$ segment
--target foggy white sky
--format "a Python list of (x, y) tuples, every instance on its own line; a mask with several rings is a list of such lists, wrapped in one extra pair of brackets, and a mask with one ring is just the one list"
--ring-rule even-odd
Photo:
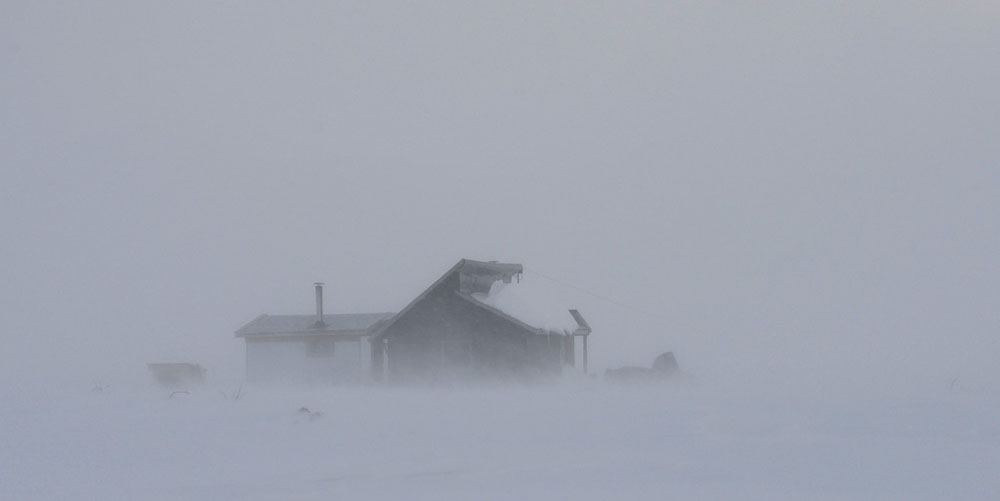
[(115, 368), (141, 373), (145, 361), (198, 360), (225, 374), (240, 374), (243, 348), (231, 332), (260, 313), (310, 313), (313, 281), (327, 281), (327, 312), (398, 310), (461, 257), (511, 261), (567, 281), (632, 306), (630, 310), (568, 290), (561, 291), (591, 321), (594, 367), (648, 363), (662, 350), (674, 349), (683, 367), (710, 379), (764, 377), (835, 386), (846, 367), (852, 381), (946, 385), (954, 377), (984, 382), (994, 379), (1000, 320), (1000, 141), (1000, 8), (986, 0), (902, 2), (503, 2), (499, 5), (344, 2), (86, 2), (3, 2), (0, 6), (0, 333), (7, 380), (48, 375), (79, 377), (88, 385)]

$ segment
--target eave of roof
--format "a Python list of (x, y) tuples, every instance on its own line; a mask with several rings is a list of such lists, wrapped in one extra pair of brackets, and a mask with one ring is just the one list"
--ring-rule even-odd
[(261, 315), (234, 332), (237, 337), (288, 336), (314, 336), (365, 335), (370, 327), (391, 317), (393, 313), (361, 313), (357, 314), (342, 314), (324, 315), (324, 324), (316, 324), (314, 315)]

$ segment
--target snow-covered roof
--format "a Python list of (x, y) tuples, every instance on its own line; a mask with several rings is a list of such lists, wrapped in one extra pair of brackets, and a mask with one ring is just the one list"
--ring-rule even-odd
[(521, 264), (489, 262), (462, 259), (392, 318), (370, 330), (370, 334), (376, 338), (384, 336), (394, 323), (439, 287), (455, 287), (454, 294), (508, 319), (529, 331), (552, 331), (560, 333), (577, 333), (583, 330), (589, 333), (591, 328), (584, 322), (579, 324), (570, 313), (570, 303), (560, 300), (552, 290), (542, 289), (537, 281), (520, 280), (524, 270)]
[(393, 313), (360, 313), (358, 314), (337, 314), (323, 315), (323, 325), (316, 325), (316, 315), (261, 315), (235, 332), (237, 337), (261, 335), (290, 334), (340, 334), (355, 333), (366, 330), (377, 322), (393, 317)]
[(522, 280), (520, 282), (507, 284), (499, 281), (493, 283), (488, 293), (473, 292), (470, 296), (483, 303), (536, 328), (562, 333), (567, 332), (571, 333), (580, 327), (569, 311), (569, 305), (561, 303), (560, 299), (552, 297), (548, 292), (536, 287), (538, 281)]

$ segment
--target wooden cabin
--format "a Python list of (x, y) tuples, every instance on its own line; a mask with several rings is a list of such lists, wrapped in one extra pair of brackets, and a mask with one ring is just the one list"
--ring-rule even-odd
[(510, 283), (523, 273), (522, 265), (462, 259), (390, 320), (375, 325), (369, 330), (372, 375), (377, 380), (404, 383), (422, 383), (507, 380), (514, 381), (533, 381), (549, 379), (561, 374), (564, 367), (575, 365), (575, 338), (584, 337), (583, 359), (586, 368), (586, 341), (591, 329), (580, 314), (573, 309), (571, 314), (576, 323), (575, 329), (559, 331), (532, 326), (508, 312), (489, 304), (489, 295), (495, 282)]

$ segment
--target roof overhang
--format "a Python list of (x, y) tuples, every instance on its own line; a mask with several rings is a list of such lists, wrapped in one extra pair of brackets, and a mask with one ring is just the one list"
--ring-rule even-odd
[(570, 309), (569, 312), (574, 319), (578, 325), (578, 328), (571, 334), (575, 335), (581, 335), (585, 336), (590, 334), (592, 330), (589, 324), (583, 317), (578, 310), (574, 309)]

